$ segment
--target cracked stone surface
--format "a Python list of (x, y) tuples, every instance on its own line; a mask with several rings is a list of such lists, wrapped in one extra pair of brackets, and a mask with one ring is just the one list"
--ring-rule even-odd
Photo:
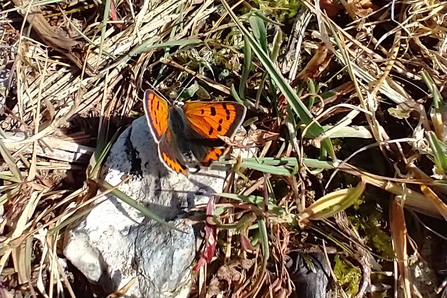
[[(185, 232), (180, 233), (145, 217), (140, 212), (113, 196), (108, 195), (99, 199), (98, 203), (91, 212), (68, 231), (64, 253), (67, 259), (74, 265), (92, 282), (102, 287), (107, 294), (111, 293), (123, 287), (134, 278), (134, 283), (127, 292), (128, 297), (149, 297), (153, 298), (176, 297), (186, 297), (191, 285), (190, 279), (192, 263), (197, 253), (198, 229), (185, 219), (189, 209), (199, 204), (206, 203), (210, 197), (203, 194), (222, 191), (225, 173), (224, 168), (216, 169), (203, 169), (189, 178), (169, 172), (158, 158), (156, 145), (149, 131), (145, 118), (141, 117), (123, 132), (113, 146), (103, 170), (103, 180), (113, 185), (119, 185), (119, 189), (177, 227)], [(129, 181), (121, 182), (130, 176)]]

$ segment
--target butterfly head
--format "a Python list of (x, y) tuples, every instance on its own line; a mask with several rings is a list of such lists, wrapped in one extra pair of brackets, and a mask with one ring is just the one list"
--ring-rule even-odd
[(173, 106), (180, 107), (182, 107), (186, 104), (182, 101), (177, 100), (173, 102)]

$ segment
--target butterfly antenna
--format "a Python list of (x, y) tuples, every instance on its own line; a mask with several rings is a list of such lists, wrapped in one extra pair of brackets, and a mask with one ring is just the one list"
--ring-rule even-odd
[(183, 88), (181, 92), (178, 95), (175, 101), (177, 102), (180, 97), (187, 88), (191, 85), (192, 81), (196, 78), (196, 74), (195, 73), (192, 77)]
[(145, 90), (145, 93), (149, 90), (153, 91), (156, 95), (160, 97), (166, 101), (170, 104), (172, 104), (173, 103), (171, 99), (165, 97), (158, 89), (158, 88), (153, 85), (147, 81), (146, 80), (146, 84), (147, 84), (149, 88)]
[(146, 80), (146, 84), (153, 90), (156, 90), (156, 87), (150, 83), (150, 82)]

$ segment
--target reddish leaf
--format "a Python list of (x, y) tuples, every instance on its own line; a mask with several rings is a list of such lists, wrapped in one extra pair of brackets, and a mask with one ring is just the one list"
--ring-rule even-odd
[[(197, 271), (205, 264), (211, 262), (215, 252), (216, 246), (217, 229), (215, 225), (210, 224), (207, 219), (205, 229), (205, 247), (203, 252), (196, 265), (194, 266), (193, 271)], [(216, 197), (212, 196), (207, 204), (206, 215), (207, 218), (212, 217), (214, 214), (215, 205)]]
[(320, 0), (320, 8), (326, 12), (328, 16), (332, 18), (333, 17), (337, 16), (338, 12), (344, 7), (334, 2), (336, 1), (333, 0)]
[[(110, 13), (111, 11), (111, 17), (113, 21), (119, 21), (119, 18), (118, 18), (115, 6), (114, 0), (111, 0), (111, 8)], [(113, 24), (116, 28), (120, 29), (122, 28), (122, 24), (118, 23), (115, 23)]]

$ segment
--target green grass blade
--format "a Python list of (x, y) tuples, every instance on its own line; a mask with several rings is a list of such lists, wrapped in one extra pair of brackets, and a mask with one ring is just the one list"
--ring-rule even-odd
[[(213, 222), (216, 226), (218, 229), (229, 230), (234, 230), (237, 232), (239, 232), (248, 228), (249, 228), (248, 225), (252, 224), (254, 213), (249, 213), (251, 214), (245, 214), (242, 218), (238, 219), (235, 223), (227, 224), (223, 224), (218, 222), (220, 221), (214, 219), (218, 216), (213, 216), (214, 222)], [(257, 225), (251, 225), (251, 228), (257, 228)]]
[(271, 56), (272, 61), (276, 63), (281, 47), (282, 39), (283, 39), (281, 30), (277, 30), (273, 42), (273, 46)]
[(447, 141), (446, 129), (447, 113), (447, 107), (439, 90), (427, 71), (423, 70), (422, 73), (422, 78), (424, 82), (427, 86), (433, 98), (432, 108), (430, 112), (432, 124), (437, 138), (442, 141), (446, 143)]
[(23, 179), (19, 169), (17, 165), (9, 151), (4, 144), (2, 140), (0, 140), (0, 154), (3, 158), (3, 159), (6, 163), (8, 165), (9, 169), (13, 175), (17, 180), (22, 181)]
[[(288, 176), (296, 174), (298, 169), (298, 162), (295, 157), (281, 158), (266, 157), (264, 158), (243, 158), (239, 166), (259, 171), (276, 175)], [(335, 167), (333, 163), (329, 161), (313, 159), (303, 158), (302, 162), (306, 167), (316, 169), (334, 169)], [(222, 161), (223, 164), (232, 164), (235, 162), (229, 161)]]
[[(260, 17), (258, 15), (254, 14), (249, 17), (249, 21), (253, 31), (253, 33), (256, 39), (257, 39), (263, 50), (268, 56), (269, 54), (267, 40), (267, 35), (264, 23)], [(245, 38), (247, 39), (246, 35)]]
[(0, 180), (3, 180), (11, 182), (19, 183), (22, 181), (13, 176), (12, 173), (9, 171), (3, 171), (5, 172), (0, 172)]
[(132, 56), (137, 55), (141, 53), (150, 49), (160, 48), (167, 47), (173, 47), (177, 46), (181, 48), (187, 46), (193, 46), (204, 43), (199, 39), (190, 39), (174, 40), (159, 44), (155, 45), (151, 44), (151, 39), (129, 52), (128, 56)]
[[(248, 203), (258, 206), (260, 209), (264, 210), (265, 203), (264, 198), (264, 197), (255, 195), (245, 196), (228, 193), (219, 193), (218, 196), (223, 197)], [(285, 213), (285, 211), (272, 202), (270, 200), (268, 203), (268, 210), (272, 212), (278, 216), (283, 216)]]
[(194, 46), (203, 43), (200, 39), (186, 39), (169, 41), (164, 43), (158, 44), (154, 44), (160, 40), (160, 36), (156, 36), (149, 39), (138, 46), (123, 57), (118, 61), (110, 66), (101, 71), (105, 72), (110, 69), (115, 68), (123, 64), (128, 62), (134, 56), (151, 49), (167, 47), (172, 47), (177, 46), (181, 47), (190, 46)]
[(96, 178), (98, 175), (100, 171), (102, 165), (105, 158), (109, 152), (113, 144), (119, 135), (121, 131), (122, 130), (117, 130), (110, 140), (104, 147), (102, 146), (97, 147), (90, 161), (90, 165), (89, 178)]
[(241, 162), (241, 167), (243, 167), (258, 171), (265, 173), (269, 173), (274, 175), (287, 176), (295, 175), (297, 172), (297, 167), (292, 168), (288, 169), (287, 167), (283, 166), (274, 166), (263, 164), (260, 163), (255, 161), (253, 162), (246, 161), (242, 163)]
[(108, 183), (104, 181), (95, 180), (98, 184), (102, 188), (107, 191), (111, 189), (110, 193), (115, 196), (122, 201), (141, 212), (145, 216), (167, 227), (183, 233), (183, 231), (171, 224), (167, 222), (162, 218), (150, 210), (140, 203), (136, 201), (123, 192), (118, 189), (117, 188), (113, 189), (114, 187)]
[(4, 14), (8, 14), (8, 13), (17, 11), (21, 10), (25, 10), (29, 7), (36, 7), (46, 5), (56, 4), (59, 3), (68, 1), (66, 0), (43, 0), (45, 1), (40, 1), (38, 2), (34, 1), (30, 4), (29, 5), (25, 5), (17, 6), (13, 8), (1, 11), (0, 12), (0, 16)]
[[(276, 166), (285, 166), (294, 167), (298, 165), (296, 158), (292, 157), (275, 158), (273, 157), (266, 157), (262, 158), (243, 158), (241, 163), (248, 162), (256, 162), (267, 165)], [(329, 161), (323, 161), (315, 159), (303, 158), (303, 164), (310, 168), (315, 168), (334, 169), (333, 163)]]
[(279, 22), (276, 22), (273, 20), (267, 17), (259, 10), (254, 10), (253, 13), (262, 19), (265, 23), (269, 23), (278, 26), (283, 26), (285, 25)]
[(37, 6), (48, 5), (52, 5), (63, 2), (66, 2), (66, 0), (46, 0), (42, 1), (34, 2), (31, 4), (32, 7)]
[[(314, 120), (307, 108), (295, 93), (290, 85), (285, 80), (281, 73), (276, 68), (272, 61), (264, 51), (261, 46), (241, 23), (231, 9), (226, 1), (222, 0), (222, 4), (226, 9), (229, 15), (243, 34), (248, 39), (253, 50), (263, 64), (272, 79), (288, 101), (294, 111), (300, 118), (303, 123), (309, 126)], [(316, 120), (308, 129), (309, 137), (317, 137), (325, 132)], [(330, 152), (333, 159), (335, 158), (335, 153), (332, 144), (328, 138), (325, 138), (322, 143), (326, 148), (328, 152)]]
[(84, 210), (80, 211), (77, 212), (64, 221), (60, 224), (49, 230), (48, 235), (53, 235), (57, 233), (62, 229), (70, 224), (75, 222), (81, 218), (86, 215), (91, 211), (94, 206), (90, 206), (90, 207)]
[(246, 98), (245, 97), (245, 89), (246, 85), (252, 66), (252, 53), (250, 45), (246, 37), (244, 40), (244, 62), (242, 72), (241, 80), (239, 86), (239, 94), (242, 99)]
[[(265, 25), (263, 19), (259, 16), (263, 14), (259, 12), (254, 14), (249, 17), (249, 21), (253, 31), (255, 37), (258, 41), (268, 58), (270, 54), (268, 49), (267, 36)], [(278, 106), (277, 89), (275, 83), (269, 75), (269, 81), (270, 83), (273, 106), (279, 123), (280, 120)], [(274, 55), (272, 55), (272, 65), (275, 61)], [(247, 37), (244, 38), (247, 40)]]
[(230, 93), (231, 92), (232, 97), (238, 102), (242, 104), (244, 104), (244, 100), (240, 97), (233, 84), (231, 87)]
[(0, 136), (5, 139), (7, 138), (6, 134), (2, 128), (0, 126)]
[(260, 99), (262, 94), (264, 90), (265, 82), (267, 78), (267, 73), (264, 73), (261, 79), (261, 81), (259, 85), (258, 92), (257, 90), (255, 105), (256, 109), (260, 108), (259, 107)]
[(428, 132), (428, 140), (431, 148), (433, 152), (434, 160), (436, 167), (441, 174), (445, 176), (447, 172), (447, 145), (439, 140), (433, 132)]
[(101, 36), (100, 41), (98, 58), (96, 68), (98, 68), (100, 64), (104, 47), (104, 42), (105, 36), (107, 29), (107, 23), (108, 23), (111, 6), (111, 0), (106, 0), (105, 3), (103, 21), (102, 20)]
[(436, 110), (439, 111), (440, 109), (444, 104), (444, 102), (441, 94), (427, 71), (425, 71), (425, 70), (421, 72), (422, 78), (424, 82), (427, 86), (433, 98), (433, 105)]
[(333, 242), (349, 255), (353, 255), (354, 253), (350, 247), (349, 247), (341, 241), (336, 237), (330, 233), (329, 233), (320, 227), (316, 225), (313, 225), (309, 228), (323, 236), (321, 237), (323, 238)]
[(266, 224), (266, 219), (263, 217), (259, 217), (258, 220), (258, 225), (261, 237), (261, 245), (263, 252), (264, 265), (265, 264), (267, 264), (267, 260), (269, 259), (269, 247), (268, 234)]
[[(176, 13), (180, 13), (179, 14), (180, 19), (178, 23), (174, 21), (174, 24), (171, 29), (170, 36), (169, 40), (174, 40), (178, 27), (182, 27), (184, 15), (183, 11), (184, 7), (184, 3), (183, 3), (177, 8)], [(154, 83), (154, 86), (156, 86), (161, 78), (162, 78), (163, 73), (167, 66), (164, 64), (162, 64), (159, 71)], [(167, 46), (165, 49), (164, 58), (168, 58), (170, 54), (171, 47)]]

